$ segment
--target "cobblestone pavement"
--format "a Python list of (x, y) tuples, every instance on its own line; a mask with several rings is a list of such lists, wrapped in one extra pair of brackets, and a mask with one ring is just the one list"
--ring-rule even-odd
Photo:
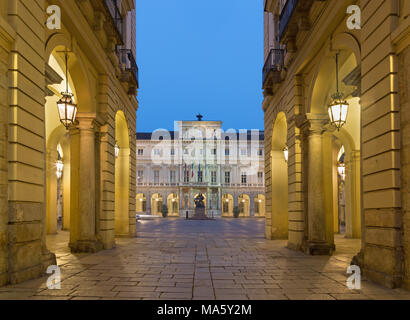
[(0, 288), (0, 299), (236, 299), (410, 299), (410, 292), (400, 289), (393, 290), (384, 288), (364, 280), (361, 290), (349, 290), (346, 286), (346, 270), (352, 258), (359, 250), (360, 244), (359, 240), (345, 239), (341, 236), (337, 236), (337, 250), (332, 257), (310, 256), (287, 249), (285, 241), (268, 241), (263, 238), (264, 228), (264, 220), (245, 219), (236, 219), (209, 221), (187, 221), (180, 219), (160, 219), (153, 221), (142, 221), (137, 224), (138, 238), (118, 238), (116, 248), (92, 254), (71, 254), (67, 248), (68, 232), (61, 232), (55, 236), (49, 236), (47, 240), (51, 251), (56, 252), (62, 276), (61, 290), (50, 290), (46, 288), (47, 277), (30, 281), (17, 285)]

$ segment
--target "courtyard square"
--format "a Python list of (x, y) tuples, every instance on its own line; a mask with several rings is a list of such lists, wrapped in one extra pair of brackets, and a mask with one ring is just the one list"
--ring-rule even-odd
[(410, 293), (403, 289), (389, 289), (367, 281), (363, 278), (361, 290), (350, 290), (346, 287), (347, 269), (353, 256), (360, 250), (360, 240), (349, 239), (336, 235), (336, 252), (331, 256), (311, 256), (286, 248), (286, 241), (264, 239), (265, 219), (219, 219), (211, 221), (198, 221), (169, 218), (137, 221), (137, 238), (116, 238), (116, 248), (92, 254), (72, 254), (67, 246), (68, 232), (62, 232), (47, 237), (47, 246), (57, 255), (57, 262), (61, 269), (61, 290), (47, 290), (47, 276), (16, 285), (0, 288), (0, 299), (42, 300), (47, 299), (75, 300), (80, 299), (111, 299), (154, 300), (158, 299), (205, 300), (251, 300), (262, 299), (266, 300), (335, 299), (410, 299)]

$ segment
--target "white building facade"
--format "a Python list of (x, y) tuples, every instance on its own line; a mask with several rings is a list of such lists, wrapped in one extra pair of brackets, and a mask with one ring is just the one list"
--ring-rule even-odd
[(152, 133), (137, 133), (136, 147), (137, 157), (137, 189), (136, 210), (138, 214), (161, 215), (161, 209), (165, 204), (168, 208), (168, 216), (179, 217), (193, 216), (195, 207), (194, 199), (201, 192), (205, 197), (206, 213), (208, 217), (233, 217), (234, 207), (239, 207), (241, 217), (265, 217), (264, 163), (264, 132), (257, 130), (241, 130), (237, 131), (232, 129), (225, 131), (221, 129), (222, 121), (202, 121), (202, 116), (198, 115), (198, 121), (176, 121), (174, 131), (158, 130)]

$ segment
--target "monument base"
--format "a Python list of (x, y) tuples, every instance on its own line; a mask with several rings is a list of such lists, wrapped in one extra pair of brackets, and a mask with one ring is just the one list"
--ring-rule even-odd
[(195, 208), (195, 212), (194, 216), (189, 219), (192, 220), (213, 220), (212, 218), (208, 218), (205, 213), (205, 208)]

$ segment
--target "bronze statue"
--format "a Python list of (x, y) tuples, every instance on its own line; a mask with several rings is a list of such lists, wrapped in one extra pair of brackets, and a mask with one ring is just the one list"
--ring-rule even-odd
[(197, 197), (194, 200), (196, 209), (197, 208), (205, 208), (204, 201), (205, 198), (204, 197), (202, 193), (199, 193)]

